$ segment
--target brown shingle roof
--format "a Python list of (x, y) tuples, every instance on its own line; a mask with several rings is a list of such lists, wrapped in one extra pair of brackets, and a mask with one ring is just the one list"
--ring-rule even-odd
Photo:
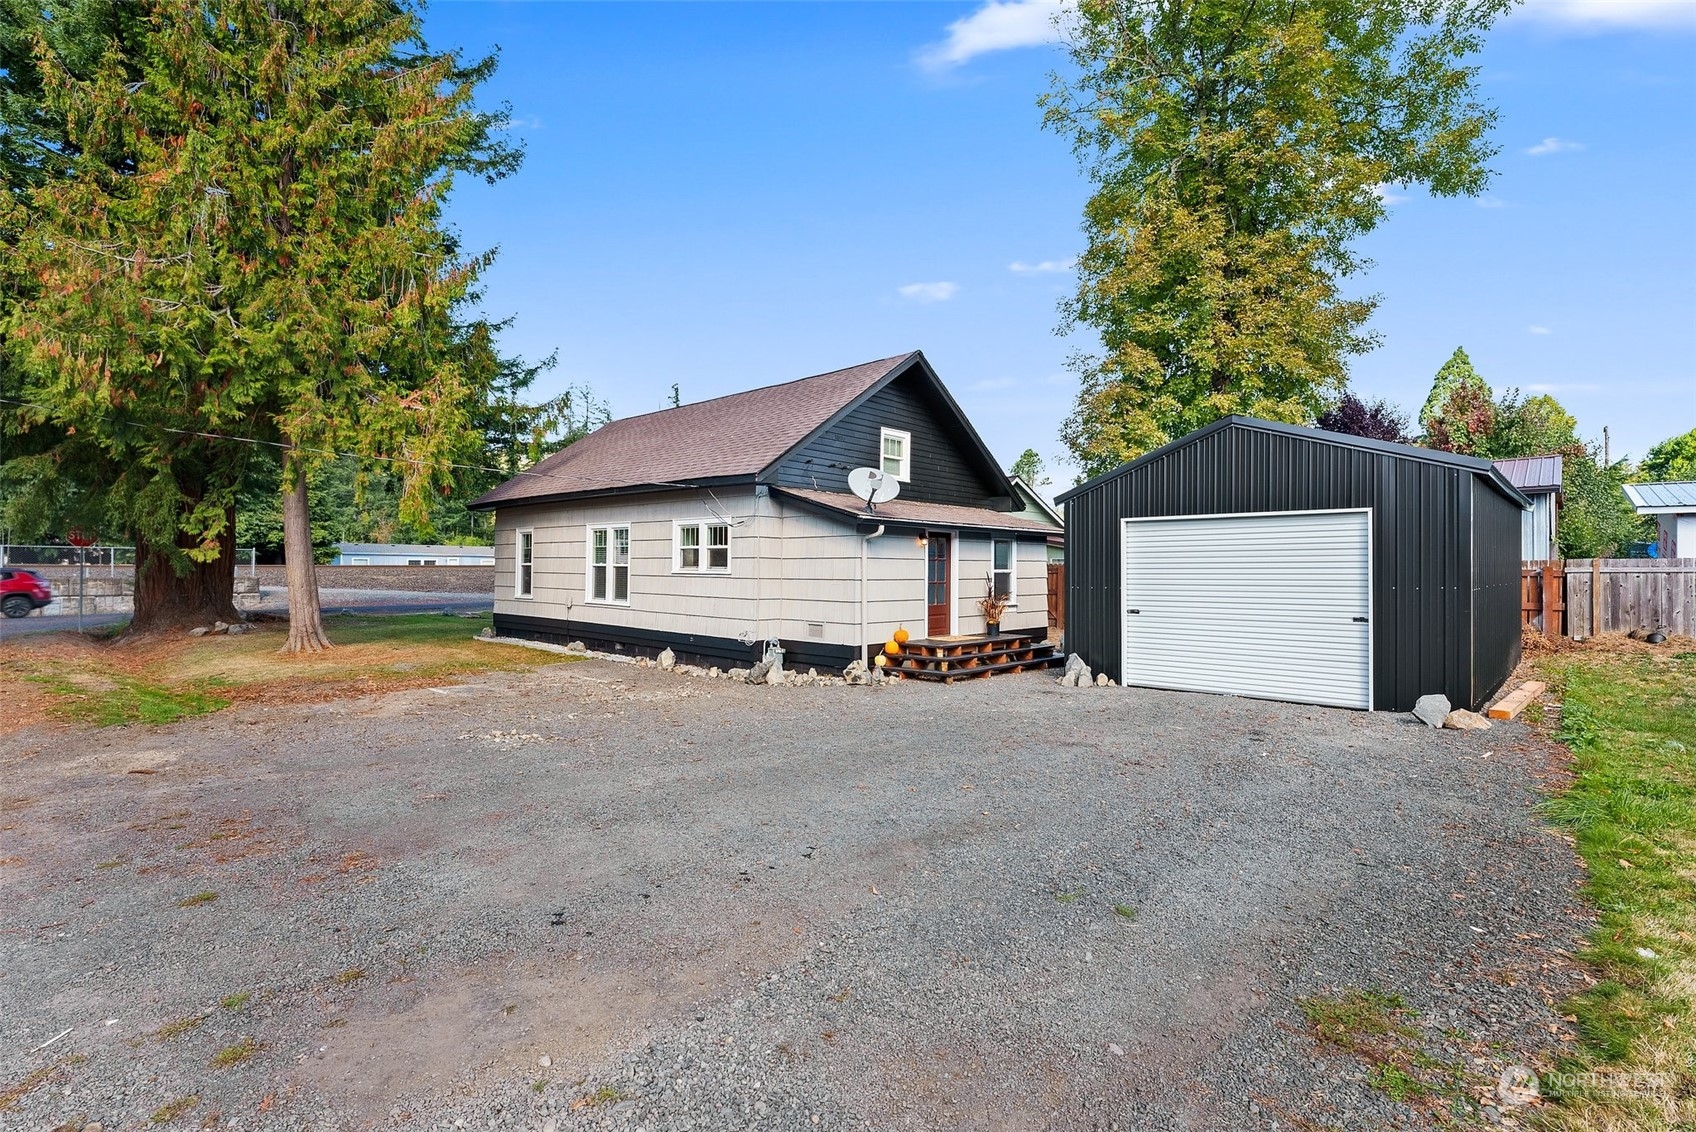
[(913, 352), (806, 378), (612, 422), (473, 501), (471, 507), (651, 485), (688, 484), (696, 481), (758, 474), (878, 382), (917, 355)]
[(864, 500), (851, 494), (788, 487), (774, 490), (776, 494), (790, 496), (857, 520), (880, 522), (1030, 533), (1048, 535), (1056, 529), (1049, 522), (1028, 517), (1022, 512), (1004, 512), (966, 506), (924, 502), (899, 498), (877, 505), (875, 514), (867, 515)]

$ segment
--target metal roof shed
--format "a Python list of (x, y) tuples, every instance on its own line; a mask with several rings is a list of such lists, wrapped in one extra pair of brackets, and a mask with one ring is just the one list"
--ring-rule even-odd
[(1066, 641), (1069, 649), (1119, 682), (1383, 710), (1407, 710), (1423, 694), (1444, 693), (1455, 706), (1479, 707), (1502, 685), (1520, 659), (1521, 515), (1530, 501), (1485, 460), (1232, 415), (1064, 493), (1067, 549)]

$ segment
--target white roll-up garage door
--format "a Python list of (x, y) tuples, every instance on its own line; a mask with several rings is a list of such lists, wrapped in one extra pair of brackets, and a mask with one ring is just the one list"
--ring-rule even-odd
[(1364, 709), (1370, 709), (1371, 652), (1370, 513), (1360, 510), (1124, 520), (1123, 540), (1124, 684), (1229, 694)]

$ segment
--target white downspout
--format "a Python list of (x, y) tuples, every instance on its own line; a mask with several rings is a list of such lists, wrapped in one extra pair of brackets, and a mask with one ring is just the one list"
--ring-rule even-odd
[(870, 541), (880, 537), (885, 533), (885, 526), (880, 523), (875, 531), (862, 537), (860, 550), (859, 591), (859, 641), (861, 648), (860, 660), (864, 663), (869, 663), (866, 650), (869, 645), (867, 638), (868, 630), (867, 605), (868, 571), (867, 548)]

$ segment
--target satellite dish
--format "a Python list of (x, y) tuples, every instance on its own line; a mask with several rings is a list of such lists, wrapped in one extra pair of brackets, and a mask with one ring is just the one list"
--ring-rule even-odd
[(873, 509), (877, 503), (886, 502), (897, 497), (899, 490), (899, 482), (893, 477), (878, 469), (867, 467), (861, 467), (849, 472), (848, 483), (851, 491), (867, 503), (868, 510)]

